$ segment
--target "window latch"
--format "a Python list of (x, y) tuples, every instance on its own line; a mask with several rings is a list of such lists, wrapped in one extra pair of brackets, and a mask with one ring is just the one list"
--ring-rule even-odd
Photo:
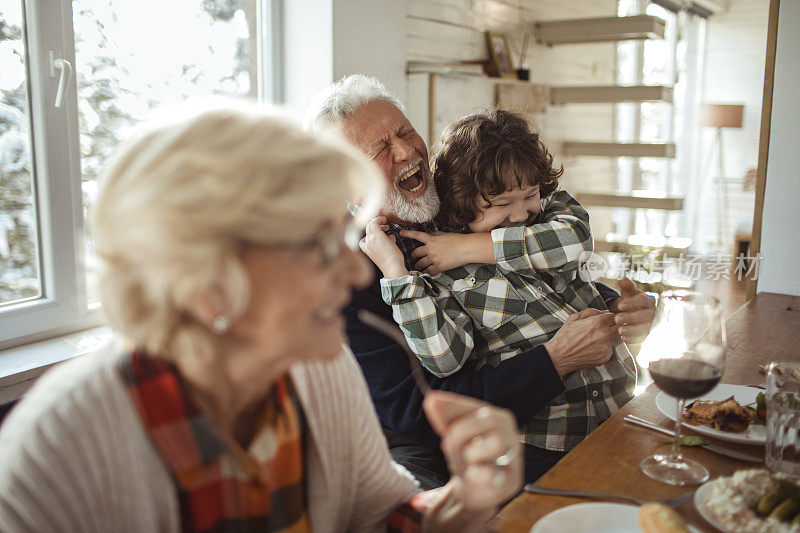
[(62, 108), (64, 97), (69, 80), (72, 73), (72, 66), (68, 60), (61, 58), (54, 58), (55, 54), (54, 51), (50, 51), (50, 57), (51, 63), (50, 74), (54, 78), (56, 69), (60, 70), (59, 80), (55, 98), (54, 107), (57, 108)]

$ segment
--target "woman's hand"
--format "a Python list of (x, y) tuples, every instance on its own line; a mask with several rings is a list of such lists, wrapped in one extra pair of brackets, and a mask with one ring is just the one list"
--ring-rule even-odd
[(615, 321), (618, 326), (618, 331), (623, 341), (629, 344), (638, 344), (642, 342), (649, 332), (655, 315), (656, 307), (654, 300), (638, 289), (630, 279), (624, 277), (620, 282), (621, 297), (614, 301), (611, 307), (615, 315)]
[[(523, 483), (523, 453), (515, 419), (511, 412), (476, 399), (444, 391), (433, 390), (426, 397), (422, 406), (434, 430), (442, 437), (441, 446), (448, 462), (451, 479), (443, 489), (444, 496), (431, 509), (438, 509), (430, 519), (436, 524), (444, 517), (456, 515), (451, 519), (464, 522), (458, 530), (467, 525), (480, 526), (494, 515), (499, 505), (507, 501), (520, 491)], [(449, 527), (457, 525), (448, 519)]]
[(424, 244), (412, 251), (412, 260), (415, 260), (414, 269), (432, 275), (471, 263), (494, 263), (493, 245), (490, 233), (461, 234), (437, 231), (432, 233), (412, 230), (404, 230), (399, 233), (404, 237), (414, 239)]
[(386, 217), (382, 216), (377, 216), (366, 225), (366, 236), (358, 243), (361, 249), (375, 264), (381, 271), (386, 278), (397, 278), (409, 274), (405, 266), (403, 254), (396, 244), (396, 238), (385, 233), (389, 229)]

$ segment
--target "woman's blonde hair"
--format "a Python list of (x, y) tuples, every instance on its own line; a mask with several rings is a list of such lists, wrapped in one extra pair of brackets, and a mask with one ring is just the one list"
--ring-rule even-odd
[(305, 240), (327, 222), (342, 217), (350, 200), (361, 203), (360, 215), (363, 219), (378, 211), (384, 187), (380, 174), (364, 157), (342, 140), (312, 135), (272, 113), (252, 108), (207, 110), (191, 119), (153, 130), (122, 150), (105, 171), (94, 211), (93, 226), (100, 267), (98, 282), (104, 313), (113, 328), (133, 343), (168, 358), (186, 355), (209, 356), (212, 332), (197, 319), (197, 297), (205, 291), (219, 288), (225, 302), (227, 316), (234, 321), (248, 306), (249, 285), (238, 255), (244, 245), (274, 245)]

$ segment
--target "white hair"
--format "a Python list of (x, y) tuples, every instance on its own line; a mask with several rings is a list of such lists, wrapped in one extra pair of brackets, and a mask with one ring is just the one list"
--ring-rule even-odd
[(344, 216), (349, 200), (363, 205), (358, 216), (369, 218), (378, 210), (385, 187), (379, 173), (363, 156), (343, 140), (311, 135), (285, 120), (253, 107), (244, 109), (216, 109), (172, 125), (160, 127), (129, 145), (107, 166), (94, 210), (93, 227), (100, 264), (99, 286), (104, 313), (113, 328), (134, 343), (164, 357), (210, 355), (212, 332), (198, 317), (198, 297), (207, 290), (221, 289), (229, 318), (236, 320), (248, 307), (249, 291), (248, 279), (239, 257), (242, 248), (249, 245), (277, 245), (305, 240), (323, 225)]
[(315, 97), (308, 106), (305, 119), (305, 125), (308, 130), (316, 131), (333, 128), (340, 125), (341, 121), (352, 115), (361, 107), (374, 100), (384, 100), (398, 108), (401, 112), (405, 113), (405, 109), (399, 99), (387, 89), (385, 85), (373, 77), (361, 74), (354, 74), (342, 78), (329, 86)]

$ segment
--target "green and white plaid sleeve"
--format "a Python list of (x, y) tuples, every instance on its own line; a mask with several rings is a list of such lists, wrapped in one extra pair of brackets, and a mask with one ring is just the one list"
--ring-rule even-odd
[(529, 226), (518, 226), (496, 229), (491, 232), (497, 264), (502, 269), (523, 275), (538, 271), (553, 273), (563, 272), (576, 269), (582, 253), (593, 251), (593, 240), (589, 224), (589, 214), (567, 191), (558, 190), (542, 201), (542, 209), (536, 223)]
[(445, 287), (435, 284), (428, 274), (412, 273), (412, 274), (392, 279), (384, 278), (380, 280), (382, 297), (387, 304), (391, 305), (394, 319), (402, 330), (411, 348), (428, 371), (439, 377), (445, 377), (459, 370), (466, 362), (474, 347), (473, 326), (471, 319)]

